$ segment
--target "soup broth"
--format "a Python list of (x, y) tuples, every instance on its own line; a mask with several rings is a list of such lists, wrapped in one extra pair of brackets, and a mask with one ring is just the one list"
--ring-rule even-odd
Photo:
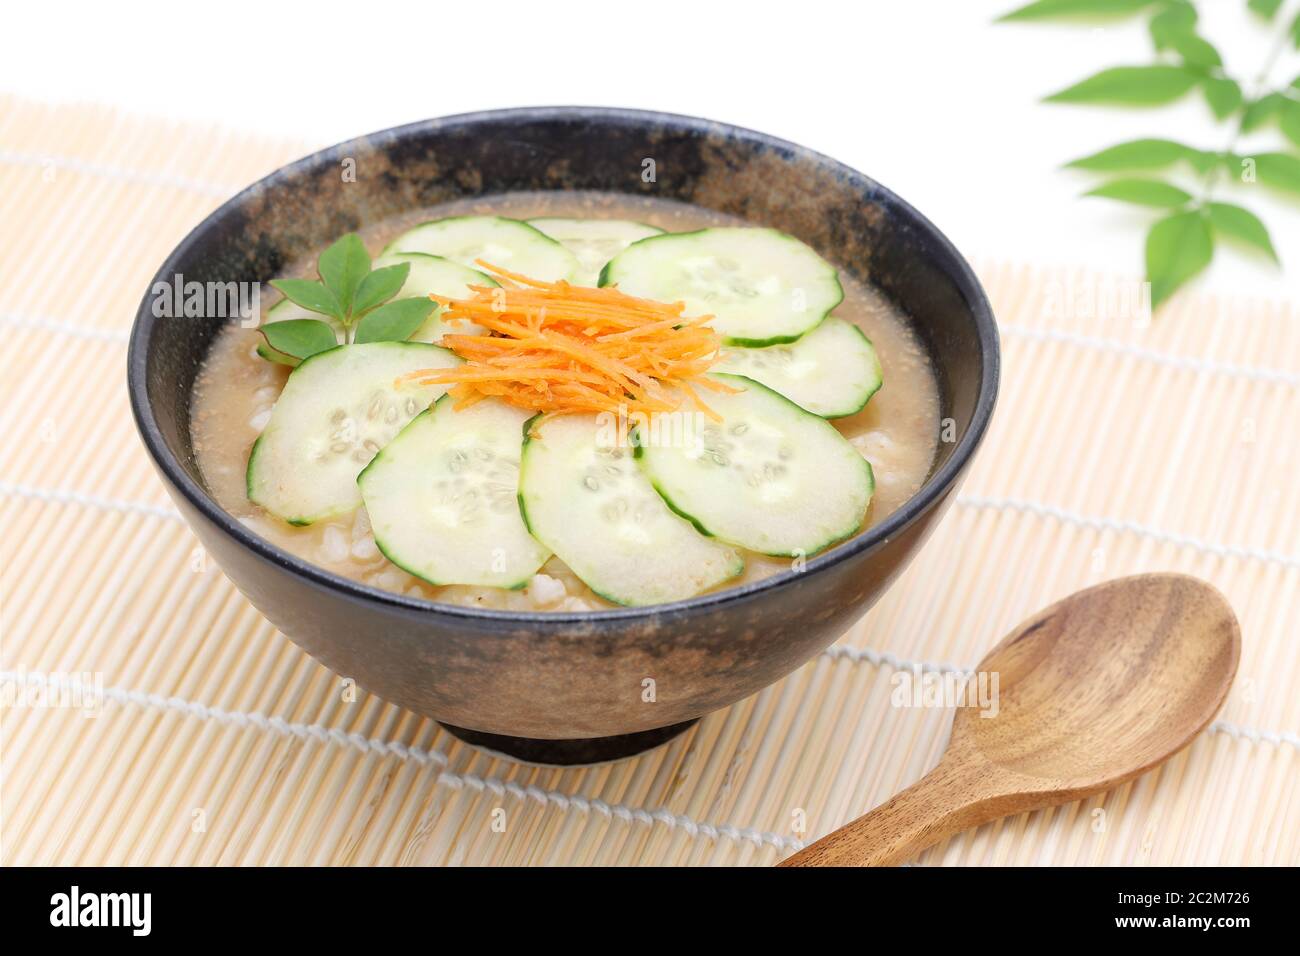
[[(251, 448), (266, 425), (291, 369), (263, 360), (256, 351), (263, 338), (256, 330), (232, 325), (219, 332), (195, 384), (191, 426), (197, 460), (208, 487), (220, 505), (257, 534), (281, 548), (320, 567), (365, 584), (434, 601), (495, 609), (529, 611), (584, 611), (615, 607), (592, 591), (555, 556), (519, 591), (492, 587), (431, 585), (389, 562), (376, 546), (364, 505), (354, 513), (295, 528), (249, 501), (245, 477)], [(884, 519), (919, 489), (930, 473), (939, 436), (940, 403), (932, 366), (905, 315), (878, 291), (841, 272), (844, 299), (832, 314), (859, 327), (875, 347), (884, 382), (862, 411), (831, 423), (872, 464), (876, 489), (863, 529)], [(450, 216), (489, 214), (524, 219), (539, 217), (635, 220), (673, 232), (748, 223), (678, 202), (593, 193), (518, 193), (444, 205), (381, 222), (361, 234), (372, 252), (418, 222)], [(759, 580), (789, 568), (792, 561), (744, 551), (745, 571), (722, 588)], [(314, 257), (288, 273), (303, 276), (313, 274)], [(264, 302), (279, 295), (267, 287)]]

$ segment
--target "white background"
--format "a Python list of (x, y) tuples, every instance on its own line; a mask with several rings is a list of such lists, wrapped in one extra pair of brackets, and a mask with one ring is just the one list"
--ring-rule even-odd
[[(1039, 98), (1105, 66), (1148, 62), (1153, 54), (1141, 20), (1082, 26), (991, 23), (1017, 0), (895, 0), (859, 3), (792, 0), (776, 3), (635, 2), (357, 2), (345, 3), (75, 4), (27, 0), (6, 10), (0, 89), (46, 99), (97, 101), (151, 113), (306, 139), (321, 146), (405, 121), (485, 108), (548, 104), (622, 105), (689, 113), (763, 130), (830, 154), (870, 174), (918, 206), (969, 255), (1027, 262), (1083, 264), (1129, 274), (1140, 271), (1144, 230), (1153, 213), (1079, 195), (1094, 179), (1058, 168), (1064, 161), (1125, 139), (1154, 134), (1219, 149), (1229, 136), (1195, 93), (1173, 108), (1131, 111), (1041, 104)], [(1300, 288), (1300, 204), (1254, 186), (1229, 184), (1224, 195), (1255, 210), (1268, 223), (1289, 275), (1243, 252), (1221, 249), (1203, 288), (1278, 297)], [(1271, 43), (1270, 30), (1245, 12), (1245, 0), (1198, 0), (1204, 33), (1219, 46), (1231, 75), (1254, 78)], [(1272, 77), (1283, 85), (1300, 73), (1300, 55), (1290, 48)], [(1242, 143), (1241, 150), (1278, 148), (1283, 141), (1274, 130)], [(24, 143), (3, 142), (0, 148), (22, 152)]]

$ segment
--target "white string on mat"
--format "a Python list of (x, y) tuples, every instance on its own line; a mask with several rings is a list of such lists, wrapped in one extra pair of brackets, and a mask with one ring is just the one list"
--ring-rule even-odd
[[(469, 789), (551, 806), (649, 827), (656, 823), (686, 832), (690, 836), (750, 843), (757, 847), (770, 846), (785, 852), (798, 851), (806, 844), (798, 838), (731, 824), (714, 825), (660, 808), (652, 810), (630, 806), (491, 777), (447, 770), (448, 756), (441, 751), (422, 748), (393, 740), (384, 740), (323, 725), (289, 721), (259, 712), (233, 711), (177, 697), (112, 686), (97, 687), (66, 675), (37, 672), (0, 671), (0, 684), (17, 683), (60, 689), (86, 696), (92, 694), (119, 704), (172, 712), (240, 728), (252, 727), (281, 736), (333, 745), (437, 768), (436, 782), (455, 790)], [(1206, 729), (1211, 733), (1221, 733), (1257, 744), (1288, 745), (1300, 749), (1300, 734), (1262, 731), (1218, 720)], [(898, 669), (934, 667), (946, 671), (958, 668), (906, 661), (885, 653), (833, 647), (824, 654), (878, 662)]]
[[(983, 510), (1022, 512), (1093, 530), (1129, 533), (1223, 558), (1244, 558), (1294, 569), (1300, 568), (1300, 557), (1272, 550), (1220, 544), (1122, 519), (1086, 515), (1043, 503), (1023, 499), (962, 495), (954, 502), (961, 507)], [(181, 520), (179, 513), (173, 508), (129, 500), (106, 498), (66, 489), (48, 489), (27, 485), (0, 481), (0, 495), (29, 498), (52, 503), (70, 503), (93, 508), (144, 514), (170, 520)]]
[(1243, 378), (1259, 382), (1300, 387), (1300, 374), (1278, 369), (1241, 365), (1167, 353), (1134, 345), (1117, 340), (1052, 329), (1041, 329), (1011, 324), (999, 325), (1001, 334), (1032, 341), (1057, 343), (1134, 358), (1178, 370)]
[(1220, 544), (1203, 540), (1195, 537), (1167, 531), (1129, 520), (1085, 515), (1050, 505), (1021, 499), (963, 495), (958, 497), (957, 504), (974, 509), (1023, 512), (1098, 531), (1126, 532), (1225, 558), (1245, 558), (1300, 569), (1300, 557), (1271, 550)]
[(1254, 744), (1267, 743), (1277, 746), (1285, 744), (1300, 749), (1300, 733), (1265, 731), (1237, 724), (1227, 721), (1220, 720), (1214, 722), (1207, 728), (1210, 732), (1221, 733), (1236, 739), (1244, 739)]
[(832, 659), (846, 659), (856, 663), (865, 662), (877, 667), (887, 666), (895, 670), (918, 670), (929, 673), (963, 675), (969, 670), (952, 664), (921, 661), (911, 661), (900, 658), (891, 653), (868, 648), (834, 644), (822, 652), (822, 656)]
[[(897, 671), (917, 671), (925, 673), (964, 675), (970, 673), (973, 668), (965, 668), (950, 664), (907, 660), (887, 652), (844, 645), (833, 645), (819, 655), (832, 659), (846, 659), (855, 663), (866, 662), (878, 667), (888, 667)], [(1283, 731), (1263, 730), (1222, 720), (1211, 723), (1206, 732), (1223, 734), (1255, 743), (1268, 743), (1278, 746), (1285, 744), (1300, 749), (1300, 734)]]
[[(1124, 531), (1223, 557), (1243, 557), (1300, 568), (1300, 558), (1267, 551), (1219, 545), (1121, 520), (1084, 516), (1046, 505), (1014, 499), (999, 499), (963, 496), (956, 503), (969, 507), (1027, 512), (1098, 530)], [(172, 508), (133, 501), (104, 498), (68, 490), (46, 489), (0, 482), (0, 495), (23, 497), (54, 503), (70, 503), (93, 508), (134, 513), (181, 522), (180, 514)], [(833, 645), (820, 655), (832, 659), (846, 659), (856, 663), (866, 662), (878, 667), (888, 666), (896, 670), (919, 670), (924, 672), (962, 674), (970, 670), (951, 663), (905, 660), (889, 652), (846, 645)], [(1208, 729), (1257, 742), (1286, 743), (1300, 747), (1300, 739), (1296, 734), (1261, 730), (1219, 721)]]
[(222, 199), (228, 198), (244, 187), (237, 185), (226, 185), (187, 177), (141, 171), (54, 154), (43, 154), (0, 149), (0, 162), (11, 165), (65, 170), (121, 182), (180, 189)]
[(16, 328), (36, 330), (65, 336), (124, 345), (129, 339), (129, 331), (114, 329), (102, 329), (40, 317), (26, 316), (10, 313), (0, 313), (0, 324)]
[[(1178, 355), (1132, 345), (1125, 342), (1052, 329), (1040, 329), (1012, 324), (999, 325), (1001, 334), (1031, 341), (1051, 342), (1133, 358), (1170, 368), (1196, 373), (1238, 378), (1268, 384), (1278, 384), (1300, 388), (1300, 374), (1281, 369), (1236, 364)], [(0, 313), (0, 324), (45, 331), (56, 334), (114, 343), (125, 343), (129, 337), (129, 332), (118, 330), (104, 330), (38, 316), (26, 316), (14, 313)]]
[(448, 770), (448, 756), (440, 750), (426, 749), (392, 740), (384, 740), (323, 725), (289, 721), (259, 712), (232, 711), (181, 698), (110, 686), (99, 687), (65, 675), (36, 672), (0, 671), (0, 684), (19, 683), (63, 690), (81, 695), (83, 700), (90, 694), (120, 704), (174, 712), (239, 728), (252, 727), (282, 736), (334, 745), (438, 768), (437, 782), (456, 790), (465, 789), (515, 797), (533, 802), (648, 826), (658, 823), (673, 829), (680, 829), (694, 837), (721, 838), (789, 851), (801, 849), (804, 843), (796, 838), (750, 828), (710, 824), (661, 808), (652, 810), (624, 805), (500, 779)]
[[(886, 667), (898, 671), (921, 671), (925, 674), (970, 674), (972, 667), (959, 667), (950, 663), (934, 663), (930, 661), (909, 661), (883, 650), (860, 648), (844, 644), (831, 644), (820, 656), (835, 659), (843, 658), (854, 663), (866, 662), (875, 667)], [(1229, 721), (1214, 721), (1206, 730), (1213, 734), (1222, 734), (1242, 740), (1249, 740), (1253, 744), (1272, 744), (1278, 747), (1285, 743), (1300, 750), (1300, 734), (1293, 734), (1289, 731), (1260, 730)]]
[[(1112, 530), (1131, 533), (1222, 557), (1244, 557), (1294, 568), (1300, 567), (1300, 558), (1269, 551), (1219, 545), (1122, 520), (1084, 516), (1051, 506), (1015, 499), (1002, 499), (962, 496), (957, 499), (957, 504), (969, 507), (1026, 512), (1097, 530)], [(174, 508), (126, 500), (104, 498), (69, 490), (43, 489), (0, 481), (0, 495), (24, 497), (51, 503), (70, 503), (98, 509), (128, 512), (180, 522), (182, 518)], [(919, 670), (924, 672), (962, 674), (970, 670), (951, 663), (907, 660), (885, 651), (846, 645), (833, 645), (820, 655), (832, 659), (846, 659), (856, 663), (866, 662), (878, 667), (888, 666), (896, 670)], [(1260, 730), (1219, 721), (1209, 729), (1258, 742), (1285, 743), (1300, 747), (1300, 741), (1295, 734)]]
[(180, 513), (170, 506), (156, 505), (130, 500), (108, 498), (65, 489), (45, 489), (31, 486), (0, 481), (0, 496), (27, 498), (48, 503), (63, 504), (74, 504), (93, 509), (141, 514), (166, 520), (182, 521)]

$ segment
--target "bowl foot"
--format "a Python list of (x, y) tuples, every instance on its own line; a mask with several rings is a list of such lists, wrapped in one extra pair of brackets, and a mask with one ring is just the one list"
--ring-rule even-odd
[(443, 728), (461, 740), (474, 746), (525, 763), (568, 766), (594, 764), (630, 757), (668, 742), (697, 723), (696, 719), (642, 732), (601, 737), (573, 739), (545, 739), (507, 736), (466, 729), (439, 722)]

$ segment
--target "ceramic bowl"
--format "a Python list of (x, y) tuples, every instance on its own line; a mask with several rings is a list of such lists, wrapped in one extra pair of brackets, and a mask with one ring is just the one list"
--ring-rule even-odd
[[(527, 759), (574, 763), (620, 755), (664, 740), (690, 721), (743, 699), (793, 671), (834, 641), (879, 598), (912, 558), (948, 505), (988, 426), (998, 386), (1000, 344), (990, 306), (972, 270), (946, 238), (914, 208), (867, 176), (813, 151), (762, 134), (702, 119), (621, 109), (528, 108), (456, 116), (385, 130), (319, 152), (270, 174), (223, 205), (195, 228), (162, 264), (154, 281), (263, 281), (347, 231), (420, 206), (514, 190), (604, 190), (682, 200), (794, 234), (846, 272), (875, 284), (910, 316), (937, 369), (944, 417), (950, 419), (955, 440), (943, 442), (927, 482), (905, 505), (863, 534), (788, 571), (762, 581), (667, 605), (578, 613), (520, 613), (445, 605), (379, 590), (328, 572), (259, 538), (215, 503), (197, 466), (189, 426), (191, 389), (200, 364), (225, 318), (158, 318), (146, 293), (128, 347), (132, 408), (145, 445), (182, 515), (230, 579), (277, 628), (330, 668), (379, 696), (448, 724), (466, 739)], [(355, 162), (356, 182), (339, 174), (347, 159)], [(642, 699), (646, 678), (654, 680), (654, 702)], [(654, 182), (645, 181), (646, 158), (654, 159)]]

